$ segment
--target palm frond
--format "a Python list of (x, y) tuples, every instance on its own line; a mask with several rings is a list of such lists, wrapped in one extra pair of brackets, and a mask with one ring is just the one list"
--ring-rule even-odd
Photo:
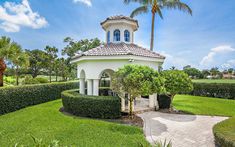
[(162, 16), (161, 8), (159, 7), (157, 7), (157, 12), (161, 19), (163, 19), (163, 14)]
[(164, 7), (168, 9), (177, 9), (182, 11), (185, 12), (190, 13), (188, 14), (192, 15), (192, 11), (190, 7), (186, 4), (181, 2), (178, 0), (168, 0), (170, 1), (164, 0), (162, 4), (163, 9)]
[(143, 6), (142, 6), (136, 9), (131, 13), (130, 17), (132, 17), (132, 18), (138, 15), (143, 13), (147, 13), (148, 11), (149, 10), (147, 5)]

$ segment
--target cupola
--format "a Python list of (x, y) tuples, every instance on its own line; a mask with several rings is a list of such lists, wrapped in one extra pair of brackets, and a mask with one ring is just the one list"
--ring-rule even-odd
[(138, 30), (138, 21), (130, 17), (125, 16), (121, 15), (116, 16), (108, 17), (105, 21), (101, 23), (103, 29), (105, 30), (106, 34), (106, 42), (107, 44), (112, 43), (122, 43), (120, 42), (129, 43), (134, 43), (134, 32)]

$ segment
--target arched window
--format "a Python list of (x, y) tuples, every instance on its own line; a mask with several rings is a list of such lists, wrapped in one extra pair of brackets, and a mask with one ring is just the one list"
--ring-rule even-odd
[(120, 29), (119, 31), (118, 29), (114, 31), (114, 41), (120, 41)]
[(110, 31), (108, 31), (107, 36), (107, 43), (110, 43)]
[(130, 42), (130, 32), (127, 30), (124, 31), (124, 36), (125, 42)]

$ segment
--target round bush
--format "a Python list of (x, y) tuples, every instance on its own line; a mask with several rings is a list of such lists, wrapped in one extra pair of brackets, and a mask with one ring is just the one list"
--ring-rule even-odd
[(96, 118), (111, 119), (115, 118), (119, 118), (121, 115), (121, 102), (119, 97), (103, 96), (94, 96), (82, 95), (78, 93), (78, 90), (68, 90), (70, 91), (66, 91), (62, 92), (62, 101), (64, 108), (65, 111), (73, 114), (78, 116)]
[(36, 77), (35, 79), (40, 83), (49, 83), (48, 79), (41, 77)]

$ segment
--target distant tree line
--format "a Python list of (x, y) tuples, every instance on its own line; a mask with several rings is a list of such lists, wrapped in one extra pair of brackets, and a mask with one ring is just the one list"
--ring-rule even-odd
[[(19, 77), (23, 75), (31, 75), (33, 79), (40, 75), (45, 75), (49, 76), (49, 81), (52, 82), (52, 76), (56, 76), (55, 81), (58, 81), (58, 77), (62, 77), (62, 80), (65, 81), (76, 78), (76, 65), (69, 63), (74, 55), (79, 52), (84, 52), (92, 48), (99, 46), (101, 42), (98, 38), (92, 39), (84, 39), (79, 41), (75, 41), (75, 40), (69, 37), (65, 38), (63, 42), (67, 44), (61, 51), (54, 46), (47, 46), (43, 49), (24, 49), (17, 43), (13, 41), (8, 37), (4, 36), (0, 38), (0, 87), (3, 86), (3, 76), (14, 76), (16, 79), (16, 85), (19, 85)], [(59, 52), (61, 52), (63, 56), (59, 57)]]
[[(235, 77), (235, 69), (231, 68), (221, 71), (220, 71), (218, 67), (214, 67), (210, 69), (199, 70), (199, 69), (192, 67), (190, 66), (192, 65), (188, 65), (184, 67), (183, 66), (183, 71), (188, 74), (191, 78), (196, 79), (204, 79), (209, 78), (214, 79), (231, 78)], [(177, 68), (173, 66), (169, 69), (174, 70)]]

